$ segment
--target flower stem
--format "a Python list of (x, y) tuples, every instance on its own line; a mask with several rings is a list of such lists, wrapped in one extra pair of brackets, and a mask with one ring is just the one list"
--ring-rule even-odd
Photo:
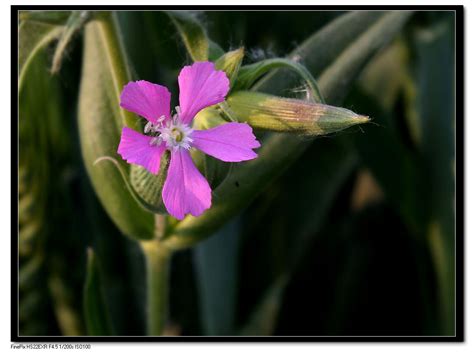
[(171, 256), (172, 252), (168, 248), (163, 246), (158, 240), (152, 240), (150, 241), (141, 241), (140, 243), (145, 257), (146, 267), (146, 279), (147, 287), (146, 291), (147, 301), (146, 307), (147, 327), (147, 335), (152, 336), (162, 335), (166, 322), (168, 313), (169, 279), (169, 271)]

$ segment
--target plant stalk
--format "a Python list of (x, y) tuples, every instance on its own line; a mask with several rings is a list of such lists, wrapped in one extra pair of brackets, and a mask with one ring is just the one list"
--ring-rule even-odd
[(140, 243), (145, 257), (146, 269), (146, 302), (147, 332), (147, 336), (157, 336), (162, 335), (165, 327), (168, 315), (169, 293), (169, 271), (172, 252), (168, 248), (164, 246), (157, 240), (141, 241)]

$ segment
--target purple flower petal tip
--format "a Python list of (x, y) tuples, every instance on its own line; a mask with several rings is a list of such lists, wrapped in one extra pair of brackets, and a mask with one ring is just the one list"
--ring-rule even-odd
[(207, 181), (194, 164), (188, 151), (186, 150), (179, 150), (171, 154), (171, 159), (167, 177), (163, 189), (163, 201), (166, 208), (171, 215), (180, 220), (182, 220), (186, 214), (191, 214), (194, 216), (198, 216), (211, 206), (211, 190)]
[(179, 97), (180, 107), (180, 118), (183, 123), (190, 123), (194, 117), (200, 110), (224, 101), (229, 90), (230, 84), (225, 72), (215, 70), (214, 64), (210, 62), (197, 62), (190, 66), (185, 66), (181, 71), (178, 78), (180, 93)]
[(193, 146), (207, 154), (223, 161), (230, 162), (239, 162), (253, 159), (258, 156), (252, 149), (260, 147), (260, 143), (256, 139), (251, 127), (247, 124), (243, 123), (230, 122), (207, 130), (195, 130), (192, 135), (193, 141)]

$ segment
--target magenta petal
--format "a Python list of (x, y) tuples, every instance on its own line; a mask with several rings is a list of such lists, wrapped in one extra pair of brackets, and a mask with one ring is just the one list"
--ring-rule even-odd
[(164, 186), (162, 194), (164, 204), (168, 212), (177, 219), (182, 220), (186, 214), (191, 214), (194, 216), (198, 216), (211, 206), (211, 189), (206, 179), (201, 174), (194, 164), (188, 150), (181, 149), (176, 151), (172, 152), (168, 173)]
[(142, 81), (131, 82), (126, 85), (121, 93), (120, 102), (120, 107), (144, 117), (149, 121), (155, 124), (160, 116), (170, 117), (170, 101), (171, 95), (166, 87), (141, 80)]
[(226, 75), (223, 71), (216, 71), (213, 63), (209, 62), (197, 62), (190, 66), (185, 66), (181, 71), (178, 78), (180, 93), (179, 97), (180, 107), (180, 118), (183, 123), (189, 124), (197, 113), (204, 108), (224, 101), (225, 97), (229, 90), (229, 81)]
[(122, 158), (128, 162), (142, 166), (152, 173), (157, 174), (160, 168), (160, 163), (161, 157), (166, 148), (165, 144), (158, 145), (149, 145), (153, 137), (143, 135), (128, 127), (123, 127), (121, 138), (118, 148), (118, 152), (122, 157)]
[(194, 130), (191, 136), (193, 140), (192, 146), (200, 150), (205, 153), (223, 161), (230, 162), (237, 162), (254, 159), (258, 155), (251, 149), (260, 147), (260, 143), (256, 139), (250, 126), (244, 123), (239, 123), (234, 122), (224, 124), (208, 130)]

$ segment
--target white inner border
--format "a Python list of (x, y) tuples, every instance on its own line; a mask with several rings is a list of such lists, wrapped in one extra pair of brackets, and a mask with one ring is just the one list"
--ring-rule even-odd
[[(474, 333), (473, 322), (474, 311), (469, 299), (473, 294), (472, 270), (474, 261), (474, 250), (470, 236), (474, 229), (474, 217), (470, 216), (471, 205), (474, 199), (474, 189), (468, 181), (474, 179), (474, 166), (473, 159), (466, 156), (474, 154), (474, 141), (469, 136), (474, 136), (473, 125), (469, 117), (474, 112), (472, 95), (473, 71), (469, 69), (469, 63), (473, 62), (474, 34), (473, 20), (471, 11), (474, 7), (468, 0), (459, 1), (388, 1), (384, 0), (372, 1), (307, 1), (295, 0), (290, 2), (245, 0), (224, 2), (220, 1), (205, 1), (201, 2), (174, 0), (170, 5), (285, 5), (396, 5), (464, 5), (465, 25), (465, 117), (465, 183), (465, 250), (465, 338), (467, 342), (463, 344), (441, 343), (405, 343), (401, 344), (361, 343), (352, 344), (342, 343), (264, 343), (227, 344), (219, 343), (200, 343), (194, 344), (172, 343), (145, 344), (141, 343), (107, 343), (93, 344), (92, 349), (99, 349), (107, 351), (128, 350), (138, 347), (145, 350), (192, 348), (197, 351), (221, 350), (224, 346), (231, 350), (243, 348), (263, 350), (279, 350), (293, 348), (312, 351), (316, 348), (326, 350), (339, 350), (347, 348), (357, 351), (380, 350), (380, 348), (397, 351), (401, 348), (409, 350), (435, 351), (439, 350), (462, 351), (474, 348), (473, 337)], [(2, 316), (0, 320), (0, 341), (5, 348), (11, 349), (10, 336), (10, 322), (10, 272), (11, 256), (10, 235), (10, 170), (1, 174), (2, 199), (0, 205), (0, 223), (2, 227), (3, 243), (0, 258), (0, 268), (2, 268), (2, 279), (8, 282), (8, 288), (1, 290)], [(6, 47), (10, 47), (10, 5), (40, 5), (35, 1), (13, 1), (1, 4), (0, 19), (2, 44)], [(143, 1), (137, 0), (132, 3), (124, 1), (85, 1), (77, 0), (70, 3), (56, 0), (46, 2), (50, 5), (167, 5), (157, 1)], [(4, 77), (0, 96), (4, 107), (10, 106), (10, 94), (18, 94), (10, 90), (10, 55), (1, 55), (2, 78)], [(10, 137), (11, 126), (10, 116), (4, 116), (4, 123), (0, 140), (0, 159), (10, 167), (11, 142)], [(4, 109), (6, 115), (12, 109)]]

